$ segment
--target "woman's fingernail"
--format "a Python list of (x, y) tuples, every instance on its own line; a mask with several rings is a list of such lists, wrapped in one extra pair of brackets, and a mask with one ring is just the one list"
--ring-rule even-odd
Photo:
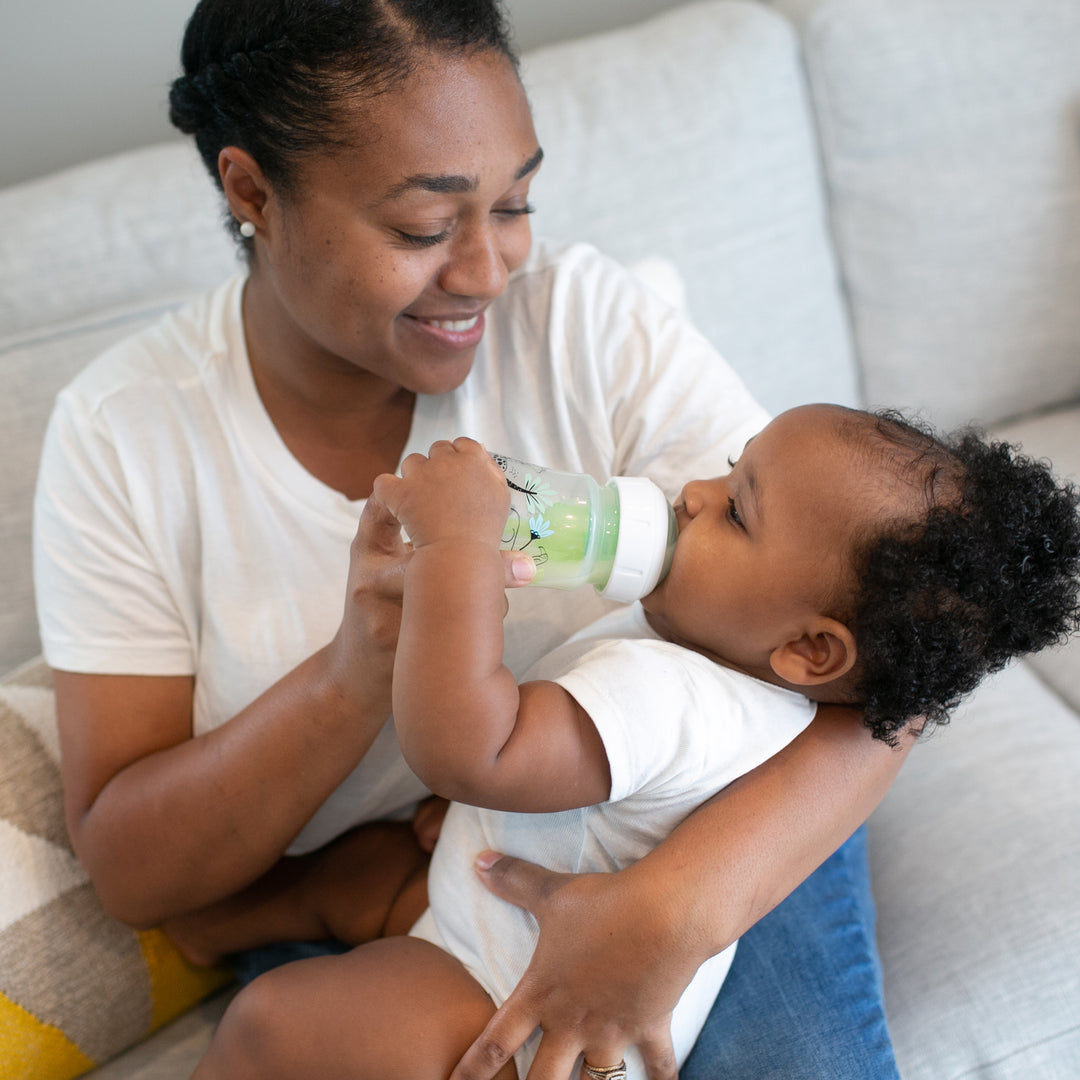
[(486, 871), (490, 870), (492, 866), (502, 858), (501, 854), (493, 851), (483, 851), (475, 858), (475, 864), (478, 870), (482, 871)]
[(526, 556), (515, 558), (512, 563), (512, 573), (515, 580), (521, 582), (528, 582), (532, 580), (535, 575), (536, 569), (535, 564), (531, 557)]

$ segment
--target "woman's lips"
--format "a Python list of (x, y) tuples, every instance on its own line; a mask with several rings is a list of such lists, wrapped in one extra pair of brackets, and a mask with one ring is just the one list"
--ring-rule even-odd
[(471, 316), (463, 317), (426, 318), (413, 315), (406, 315), (416, 328), (430, 338), (448, 347), (456, 349), (465, 349), (475, 347), (482, 339), (485, 327), (484, 313), (481, 312)]

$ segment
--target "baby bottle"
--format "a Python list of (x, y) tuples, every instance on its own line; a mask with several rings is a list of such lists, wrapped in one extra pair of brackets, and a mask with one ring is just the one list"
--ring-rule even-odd
[(670, 568), (677, 532), (674, 511), (657, 485), (643, 477), (615, 477), (602, 488), (592, 476), (564, 472), (526, 463), (500, 454), (491, 455), (505, 475), (511, 492), (511, 510), (501, 545), (504, 550), (523, 550), (532, 556), (537, 572), (531, 584), (568, 590), (590, 582), (604, 598), (628, 603), (648, 595)]

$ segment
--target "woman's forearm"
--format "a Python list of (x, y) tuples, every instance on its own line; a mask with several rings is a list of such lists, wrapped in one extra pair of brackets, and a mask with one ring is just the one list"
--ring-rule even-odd
[[(190, 690), (185, 718), (180, 711), (181, 694), (162, 698), (160, 680), (55, 675), (62, 726), (73, 732), (89, 724), (84, 733), (64, 740), (69, 830), (76, 849), (109, 912), (123, 921), (145, 927), (196, 909), (236, 892), (271, 867), (329, 794), (359, 762), (385, 722), (390, 704), (375, 697), (366, 709), (340, 697), (326, 673), (325, 656), (316, 653), (230, 721), (198, 738), (190, 739)], [(101, 748), (117, 729), (144, 730), (148, 717), (161, 720), (158, 730), (171, 728), (173, 735), (154, 734), (159, 745), (138, 748), (121, 735), (108, 751)]]
[(905, 738), (898, 750), (872, 739), (855, 712), (838, 706), (822, 706), (811, 725), (780, 753), (725, 788), (686, 819), (671, 836), (631, 869), (647, 894), (654, 885), (683, 907), (678, 916), (701, 961), (725, 948), (786, 897), (862, 824), (881, 800), (905, 760), (913, 739)]

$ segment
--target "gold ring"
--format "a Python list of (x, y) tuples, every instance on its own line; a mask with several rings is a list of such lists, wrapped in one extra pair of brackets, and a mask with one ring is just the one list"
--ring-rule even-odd
[(627, 1080), (628, 1076), (625, 1058), (616, 1065), (604, 1067), (592, 1066), (587, 1060), (582, 1063), (589, 1080)]

